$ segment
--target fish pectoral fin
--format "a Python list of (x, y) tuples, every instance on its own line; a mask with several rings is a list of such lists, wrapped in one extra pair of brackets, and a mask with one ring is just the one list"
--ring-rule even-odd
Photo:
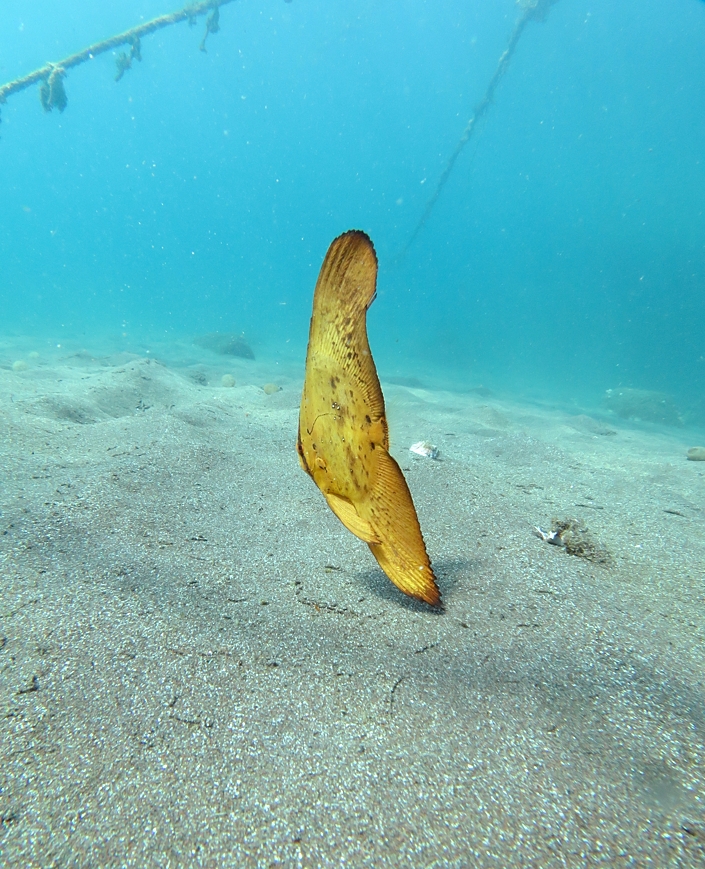
[(377, 534), (370, 523), (359, 515), (353, 503), (347, 498), (331, 493), (323, 493), (330, 508), (348, 530), (360, 539), (369, 544), (376, 544), (381, 542)]

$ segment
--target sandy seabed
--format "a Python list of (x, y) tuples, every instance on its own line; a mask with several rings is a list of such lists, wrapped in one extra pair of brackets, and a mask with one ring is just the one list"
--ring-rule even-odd
[[(386, 580), (366, 547), (343, 528), (299, 465), (294, 447), (303, 369), (194, 353), (182, 365), (141, 354), (48, 350), (29, 357), (27, 342), (0, 343), (0, 864), (21, 867), (593, 867), (705, 867), (705, 464), (684, 458), (698, 436), (683, 429), (656, 429), (512, 401), (479, 392), (453, 393), (384, 382), (393, 423), (393, 451), (407, 475), (446, 606), (442, 614), (407, 599)], [(542, 541), (533, 530), (570, 517), (579, 519), (606, 560), (577, 557)], [(425, 438), (441, 448), (439, 461), (413, 456), (407, 446)], [(270, 380), (283, 388), (268, 396), (261, 387)], [(233, 375), (235, 387), (221, 387), (222, 374)]]

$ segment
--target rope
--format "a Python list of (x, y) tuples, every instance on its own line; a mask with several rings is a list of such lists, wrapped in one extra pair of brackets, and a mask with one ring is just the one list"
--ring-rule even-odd
[(441, 175), (435, 190), (401, 254), (406, 253), (427, 222), (460, 154), (471, 138), (477, 123), (487, 111), (493, 99), (495, 91), (508, 66), (526, 25), (530, 19), (544, 21), (548, 13), (549, 6), (559, 1), (557, 0), (519, 0), (522, 11), (513, 28), (506, 48), (500, 57), (497, 66), (484, 95), (467, 124)]
[(192, 26), (198, 17), (210, 12), (206, 22), (206, 30), (199, 47), (203, 52), (208, 34), (219, 31), (219, 7), (234, 0), (203, 0), (203, 2), (192, 3), (175, 12), (160, 16), (124, 32), (94, 44), (56, 63), (49, 62), (25, 76), (19, 78), (0, 86), (0, 105), (6, 102), (9, 96), (40, 82), (40, 101), (46, 112), (56, 108), (61, 112), (66, 108), (67, 98), (63, 83), (67, 70), (77, 66), (101, 54), (123, 45), (131, 45), (130, 54), (123, 52), (116, 58), (117, 72), (114, 80), (119, 81), (131, 65), (133, 59), (141, 60), (141, 38), (165, 27), (187, 20)]

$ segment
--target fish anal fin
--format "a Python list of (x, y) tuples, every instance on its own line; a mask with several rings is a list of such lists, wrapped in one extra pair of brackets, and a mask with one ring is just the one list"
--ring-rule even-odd
[(412, 497), (403, 474), (396, 461), (385, 450), (380, 450), (378, 457), (378, 475), (368, 497), (370, 520), (378, 535), (380, 543), (370, 543), (370, 549), (387, 576), (404, 593), (434, 606), (441, 606), (441, 598), (422, 535)]
[(369, 522), (360, 516), (352, 502), (346, 498), (332, 493), (323, 493), (330, 508), (346, 528), (358, 538), (369, 544), (380, 544), (380, 539)]

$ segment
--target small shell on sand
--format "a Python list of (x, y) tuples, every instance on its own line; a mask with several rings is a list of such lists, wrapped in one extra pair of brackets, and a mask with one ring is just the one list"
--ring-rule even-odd
[(437, 447), (428, 441), (421, 441), (411, 445), (409, 449), (412, 453), (428, 458), (435, 459), (439, 458), (439, 451)]
[(230, 374), (224, 374), (221, 379), (221, 386), (229, 388), (234, 387), (236, 384), (235, 378)]
[(23, 371), (27, 370), (28, 366), (24, 360), (17, 360), (12, 363), (12, 370), (16, 372)]
[(687, 456), (688, 460), (693, 461), (705, 461), (705, 447), (699, 446), (690, 448), (687, 452)]
[(265, 394), (270, 395), (275, 393), (281, 390), (282, 388), (272, 383), (268, 383), (263, 386), (263, 390)]

